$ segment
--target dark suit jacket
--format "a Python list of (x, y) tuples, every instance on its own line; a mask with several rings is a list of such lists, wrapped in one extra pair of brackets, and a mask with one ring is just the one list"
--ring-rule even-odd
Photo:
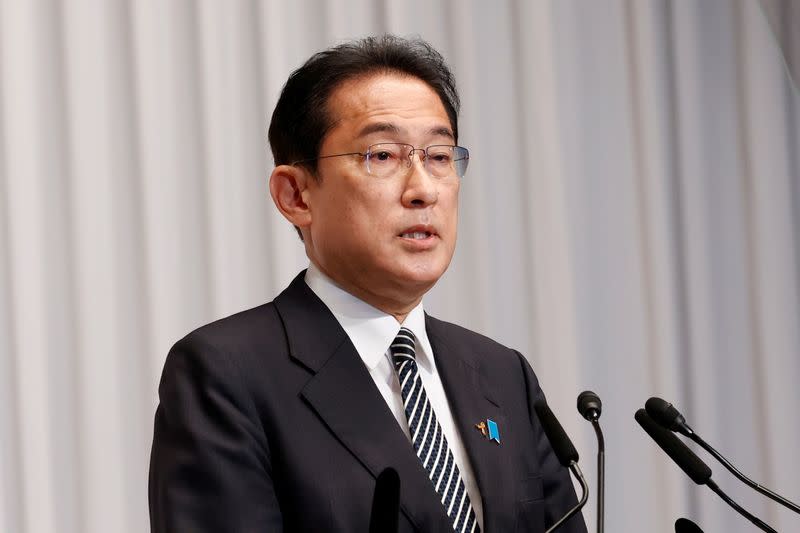
[[(452, 532), (439, 498), (412, 447), (379, 392), (349, 338), (328, 309), (305, 284), (302, 272), (275, 301), (202, 327), (178, 342), (167, 357), (160, 385), (150, 468), (149, 495), (152, 532), (367, 532), (376, 476), (386, 467), (395, 467), (401, 480), (400, 532)], [(426, 316), (426, 326), (441, 378), (479, 485), (486, 533), (542, 532), (577, 502), (567, 471), (559, 465), (533, 411), (532, 403), (543, 396), (533, 371), (521, 355), (469, 330)], [(484, 437), (473, 425), (488, 417), (499, 423), (500, 445)], [(576, 516), (559, 531), (585, 532), (582, 517)]]

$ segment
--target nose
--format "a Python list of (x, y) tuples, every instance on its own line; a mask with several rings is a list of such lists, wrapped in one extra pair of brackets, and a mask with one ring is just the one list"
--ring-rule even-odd
[[(407, 174), (402, 195), (402, 202), (405, 207), (425, 207), (435, 204), (438, 198), (438, 185), (437, 180), (430, 175), (425, 167), (424, 163), (425, 153), (424, 149), (413, 149), (409, 155), (410, 161), (410, 168)], [(415, 157), (418, 151), (419, 156)]]

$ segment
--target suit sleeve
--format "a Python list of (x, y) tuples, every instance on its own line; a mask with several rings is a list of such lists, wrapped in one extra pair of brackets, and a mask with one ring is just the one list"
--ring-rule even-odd
[(272, 480), (269, 448), (252, 400), (246, 389), (240, 370), (227, 356), (195, 337), (190, 336), (176, 344), (167, 357), (159, 389), (160, 403), (156, 411), (150, 467), (149, 490), (151, 531), (155, 533), (192, 532), (282, 532), (282, 519)]
[[(535, 402), (539, 400), (545, 400), (544, 394), (534, 373), (529, 363), (522, 355), (517, 352), (523, 371), (528, 391), (528, 406), (530, 419), (536, 438), (538, 455), (540, 462), (542, 475), (544, 498), (546, 502), (545, 511), (545, 523), (548, 528), (566, 514), (568, 510), (575, 506), (578, 502), (570, 476), (569, 471), (560, 464), (542, 428), (534, 409)], [(578, 514), (572, 517), (559, 529), (559, 533), (586, 533), (586, 527), (582, 514)]]

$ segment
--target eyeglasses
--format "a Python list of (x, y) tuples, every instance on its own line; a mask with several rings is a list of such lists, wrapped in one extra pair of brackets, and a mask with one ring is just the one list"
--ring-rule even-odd
[(463, 177), (466, 171), (469, 160), (469, 152), (467, 148), (453, 145), (432, 145), (425, 148), (416, 148), (410, 144), (400, 143), (381, 143), (368, 146), (367, 151), (363, 153), (356, 152), (328, 155), (293, 162), (292, 165), (320, 159), (345, 156), (362, 156), (367, 173), (378, 178), (391, 178), (403, 170), (411, 167), (414, 153), (419, 152), (425, 169), (434, 178)]

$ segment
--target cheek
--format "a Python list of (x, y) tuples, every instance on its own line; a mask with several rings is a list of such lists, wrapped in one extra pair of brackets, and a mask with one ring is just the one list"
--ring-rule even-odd
[(393, 214), (399, 206), (399, 200), (394, 199), (395, 197), (387, 191), (377, 190), (370, 190), (366, 191), (360, 191), (360, 194), (355, 195), (348, 199), (348, 204), (350, 207), (352, 221), (359, 226), (369, 228), (388, 228), (391, 224), (391, 218)]
[(391, 217), (393, 212), (389, 199), (389, 195), (372, 193), (368, 191), (351, 190), (339, 195), (328, 203), (325, 215), (325, 233), (332, 237), (334, 241), (354, 243), (359, 248), (366, 250), (381, 246), (386, 237), (390, 233), (393, 226)]
[(445, 192), (440, 198), (447, 221), (452, 225), (454, 231), (457, 224), (458, 212), (458, 186), (455, 186), (454, 188)]

